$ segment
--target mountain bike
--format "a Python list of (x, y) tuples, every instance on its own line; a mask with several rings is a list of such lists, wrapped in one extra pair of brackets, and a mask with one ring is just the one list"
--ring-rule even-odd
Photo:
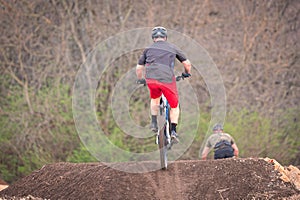
[[(155, 143), (158, 145), (160, 153), (160, 160), (161, 168), (162, 170), (166, 170), (168, 165), (168, 150), (172, 150), (171, 149), (174, 143), (171, 139), (171, 131), (170, 110), (170, 106), (165, 96), (163, 94), (161, 97), (160, 104), (159, 108), (161, 117), (158, 117), (158, 130), (156, 136)], [(186, 78), (182, 75), (183, 76), (178, 76), (176, 77), (176, 81), (184, 80), (182, 79)], [(142, 84), (146, 85), (146, 83), (144, 82), (138, 82), (136, 83)]]
[[(170, 151), (174, 143), (171, 139), (171, 131), (170, 110), (170, 106), (165, 96), (163, 95), (162, 95), (160, 103), (160, 115), (163, 116), (165, 121), (162, 128), (159, 127), (158, 132), (156, 136), (156, 145), (157, 143), (160, 151), (160, 158), (161, 168), (162, 170), (166, 170), (168, 165), (168, 159), (167, 155), (169, 149)], [(179, 81), (182, 80), (186, 77), (182, 76), (177, 76), (175, 81)], [(157, 124), (161, 124), (163, 123), (159, 123)]]

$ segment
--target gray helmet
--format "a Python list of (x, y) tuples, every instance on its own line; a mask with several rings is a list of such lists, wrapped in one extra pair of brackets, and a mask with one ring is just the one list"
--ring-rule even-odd
[(213, 128), (213, 131), (219, 130), (223, 130), (223, 126), (220, 124), (215, 124)]
[(161, 26), (157, 27), (154, 27), (152, 30), (152, 39), (160, 37), (162, 38), (167, 37), (167, 29), (163, 27), (159, 27)]

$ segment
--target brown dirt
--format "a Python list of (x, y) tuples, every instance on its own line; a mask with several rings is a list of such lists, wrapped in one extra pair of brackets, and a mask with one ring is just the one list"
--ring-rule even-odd
[[(127, 173), (115, 170), (101, 163), (83, 163), (79, 164), (71, 163), (59, 163), (47, 165), (11, 185), (6, 189), (0, 192), (0, 199), (26, 199), (131, 199), (178, 199), (182, 200), (189, 199), (290, 199), (300, 199), (300, 192), (296, 190), (292, 184), (283, 182), (280, 178), (280, 173), (274, 170), (274, 166), (262, 159), (249, 159), (233, 159), (201, 161), (197, 160), (193, 161), (181, 160), (170, 164), (168, 170), (143, 173)], [(126, 164), (129, 168), (131, 163)]]

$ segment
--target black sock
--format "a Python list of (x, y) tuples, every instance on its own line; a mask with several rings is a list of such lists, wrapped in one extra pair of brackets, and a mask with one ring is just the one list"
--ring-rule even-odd
[(157, 115), (152, 115), (151, 117), (152, 123), (158, 124), (157, 123)]
[(175, 123), (171, 123), (171, 131), (173, 131), (177, 132), (176, 129), (177, 124)]

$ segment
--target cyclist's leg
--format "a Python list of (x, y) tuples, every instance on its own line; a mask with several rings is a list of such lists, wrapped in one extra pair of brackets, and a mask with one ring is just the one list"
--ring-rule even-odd
[(174, 79), (174, 82), (170, 83), (163, 84), (162, 89), (163, 94), (164, 94), (167, 99), (169, 103), (171, 108), (170, 113), (171, 124), (172, 123), (177, 124), (178, 122), (180, 112), (178, 98), (178, 93), (176, 83)]
[(171, 107), (170, 112), (171, 128), (171, 137), (174, 141), (174, 143), (178, 143), (179, 141), (177, 132), (176, 128), (178, 123), (179, 114), (180, 114), (179, 106), (178, 106), (174, 108), (172, 108)]
[(160, 97), (161, 99), (162, 92), (157, 81), (155, 80), (147, 80), (147, 85), (149, 89), (151, 100), (150, 104), (151, 116), (151, 123), (150, 128), (153, 132), (157, 132), (158, 130), (157, 120), (157, 116), (159, 111)]
[(158, 122), (157, 118), (159, 110), (159, 106), (160, 100), (161, 97), (160, 97), (153, 99), (152, 97), (151, 100), (150, 104), (151, 108), (150, 110), (151, 114), (151, 121), (150, 128), (153, 132), (157, 132), (158, 130)]
[(170, 113), (170, 115), (171, 123), (178, 124), (179, 115), (180, 113), (179, 105), (178, 103), (177, 107), (173, 108), (171, 108)]
[(175, 82), (163, 84), (162, 89), (163, 94), (164, 94), (167, 99), (171, 107), (170, 112), (171, 130), (171, 136), (175, 143), (179, 142), (177, 133), (176, 129), (176, 125), (177, 127), (180, 112), (178, 100), (178, 93), (175, 80), (173, 81)]
[(162, 97), (157, 97), (159, 98), (151, 98), (150, 107), (151, 105), (151, 115), (157, 116), (159, 111), (160, 99)]
[[(147, 79), (146, 82), (147, 80), (147, 85), (149, 90), (151, 99), (157, 99), (161, 97), (162, 93), (162, 91), (160, 87), (161, 84), (156, 80), (154, 79)], [(159, 100), (158, 103), (159, 105)]]

